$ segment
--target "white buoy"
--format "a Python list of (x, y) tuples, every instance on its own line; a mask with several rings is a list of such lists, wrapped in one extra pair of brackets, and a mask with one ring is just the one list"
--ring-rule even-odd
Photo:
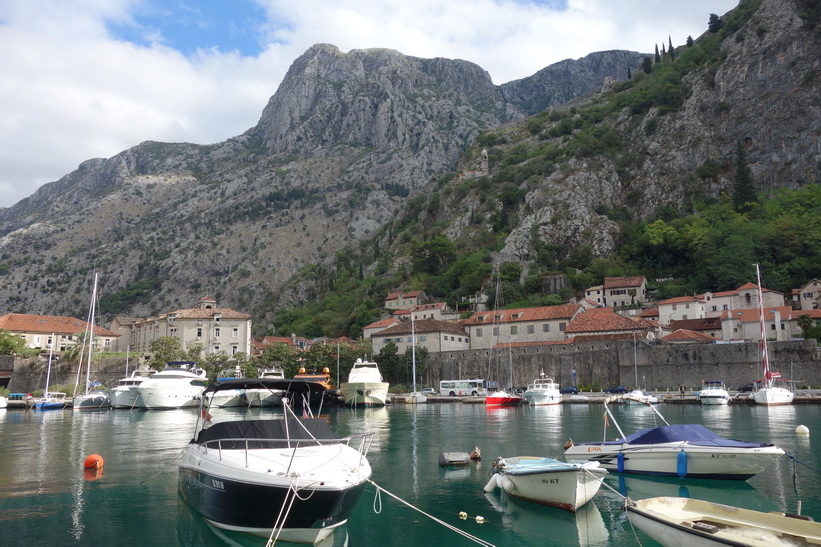
[(800, 436), (809, 436), (809, 430), (806, 426), (802, 425), (798, 425), (795, 430), (795, 433)]

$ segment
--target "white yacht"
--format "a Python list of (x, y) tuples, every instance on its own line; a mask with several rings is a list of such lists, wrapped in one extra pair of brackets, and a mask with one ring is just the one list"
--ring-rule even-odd
[[(248, 406), (269, 407), (282, 405), (283, 390), (268, 388), (250, 388), (245, 390), (247, 399)], [(284, 380), (285, 377), (283, 368), (262, 369), (258, 374), (258, 378), (263, 379), (275, 379)]]
[(157, 371), (146, 368), (141, 368), (133, 371), (131, 375), (120, 379), (116, 385), (109, 390), (109, 397), (112, 408), (132, 408), (136, 406), (136, 395), (131, 392), (130, 388), (139, 385)]
[(702, 381), (702, 388), (699, 392), (698, 397), (702, 405), (727, 405), (731, 400), (729, 393), (722, 381)]
[(389, 387), (389, 383), (383, 381), (382, 376), (376, 363), (358, 358), (350, 371), (348, 381), (339, 385), (345, 405), (350, 406), (380, 406), (386, 403)]
[(562, 400), (559, 384), (554, 382), (552, 378), (546, 378), (543, 373), (540, 373), (540, 377), (534, 380), (528, 385), (524, 395), (527, 402), (532, 405), (551, 405), (560, 404)]
[(196, 367), (196, 363), (190, 362), (172, 362), (167, 364), (165, 369), (158, 372), (138, 385), (129, 388), (136, 398), (135, 406), (146, 409), (168, 409), (186, 407), (199, 407), (200, 398), (208, 383), (205, 371)]

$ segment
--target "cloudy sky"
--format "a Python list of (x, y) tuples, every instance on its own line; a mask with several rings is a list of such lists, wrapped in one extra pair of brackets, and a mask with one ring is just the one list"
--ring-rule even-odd
[(457, 58), (473, 61), (489, 72), (496, 85), (528, 76), (552, 63), (611, 48), (651, 52), (670, 36), (674, 45), (682, 45), (690, 34), (695, 38), (706, 29), (709, 13), (724, 14), (738, 4), (733, 0), (373, 0), (0, 0), (0, 207), (8, 207), (33, 193), (40, 185), (63, 177), (88, 158), (110, 157), (145, 140), (172, 142), (215, 143), (236, 135), (255, 125), (269, 97), (275, 92), (290, 64), (314, 43), (330, 43), (344, 50), (389, 47), (411, 56)]

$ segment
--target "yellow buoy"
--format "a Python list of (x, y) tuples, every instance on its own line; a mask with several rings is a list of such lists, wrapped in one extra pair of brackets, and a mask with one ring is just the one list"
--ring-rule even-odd
[(480, 516), (476, 516), (475, 519), (476, 523), (481, 524), (483, 524), (485, 521), (484, 517)]
[(84, 469), (95, 469), (102, 468), (104, 464), (103, 458), (97, 454), (92, 454), (87, 457), (84, 461)]
[(795, 432), (797, 435), (804, 436), (809, 436), (809, 430), (806, 426), (802, 425), (800, 425), (796, 427)]
[(463, 520), (466, 520), (468, 517), (467, 513), (463, 511), (459, 513), (459, 518)]

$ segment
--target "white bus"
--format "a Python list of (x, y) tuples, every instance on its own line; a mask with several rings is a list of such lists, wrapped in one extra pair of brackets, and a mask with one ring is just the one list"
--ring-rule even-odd
[(484, 379), (474, 379), (451, 380), (444, 380), (440, 381), (439, 393), (443, 396), (486, 396), (487, 392), (484, 386)]

